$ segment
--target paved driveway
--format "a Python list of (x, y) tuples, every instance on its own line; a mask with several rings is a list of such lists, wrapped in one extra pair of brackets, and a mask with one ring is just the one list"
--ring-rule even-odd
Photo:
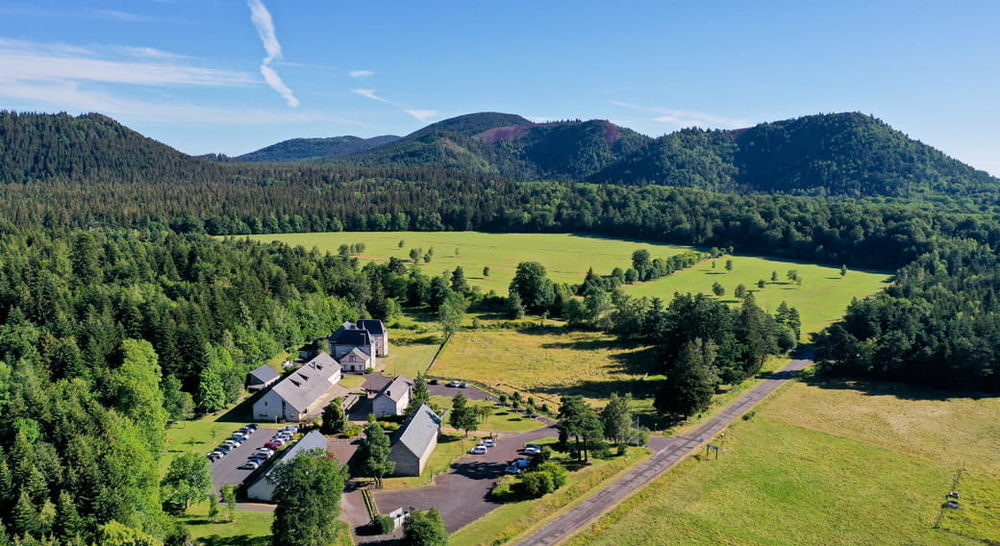
[[(211, 463), (213, 485), (214, 491), (220, 491), (222, 486), (226, 484), (232, 484), (237, 485), (243, 482), (253, 471), (239, 469), (238, 466), (242, 465), (254, 451), (270, 440), (278, 429), (261, 427), (252, 434), (245, 443), (235, 450), (231, 451), (220, 460)], [(234, 432), (239, 428), (234, 426)]]
[[(440, 510), (448, 532), (454, 532), (501, 505), (488, 499), (488, 494), (496, 480), (501, 476), (509, 461), (519, 456), (518, 450), (526, 443), (559, 435), (554, 427), (549, 426), (538, 430), (517, 434), (501, 434), (497, 447), (490, 449), (486, 455), (467, 455), (457, 460), (449, 472), (436, 477), (434, 485), (410, 489), (375, 491), (374, 498), (380, 512), (387, 513), (398, 508), (428, 509), (435, 506)], [(375, 542), (390, 538), (385, 536), (364, 536), (364, 528), (368, 523), (368, 517), (360, 491), (350, 491), (344, 495), (343, 516), (353, 529), (358, 543)]]
[(747, 392), (686, 436), (674, 436), (661, 443), (662, 447), (649, 458), (593, 496), (553, 520), (537, 531), (518, 542), (518, 546), (552, 545), (560, 543), (594, 522), (624, 499), (664, 473), (689, 454), (703, 448), (704, 443), (720, 432), (729, 424), (750, 410), (765, 397), (794, 376), (795, 372), (811, 364), (811, 360), (802, 359), (793, 361)]

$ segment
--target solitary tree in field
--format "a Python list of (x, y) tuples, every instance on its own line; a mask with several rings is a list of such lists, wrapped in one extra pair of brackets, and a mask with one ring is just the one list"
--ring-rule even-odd
[(766, 281), (762, 279), (761, 279), (757, 281), (757, 285), (759, 289), (764, 289), (766, 285)]
[(618, 445), (620, 445), (627, 440), (630, 431), (632, 427), (632, 416), (631, 403), (632, 397), (630, 393), (620, 396), (616, 393), (612, 393), (610, 400), (601, 413), (601, 418), (605, 439)]
[(773, 271), (771, 275), (771, 281), (772, 283), (776, 283), (779, 281), (779, 277), (777, 271)]
[(473, 430), (475, 430), (478, 424), (476, 412), (468, 403), (467, 398), (461, 393), (457, 393), (453, 399), (452, 404), (452, 409), (449, 415), (449, 425), (457, 429), (464, 430), (466, 437)]
[(459, 329), (464, 318), (465, 309), (467, 304), (464, 298), (456, 292), (448, 290), (438, 310), (438, 318), (443, 330), (445, 334), (449, 336)]
[(713, 284), (712, 289), (713, 293), (718, 297), (723, 297), (725, 293), (725, 288), (719, 283), (717, 282)]
[(842, 265), (840, 269), (840, 273), (841, 277), (847, 276), (846, 275), (848, 270), (846, 265)]
[(728, 272), (733, 270), (733, 262), (731, 259), (727, 259), (725, 264), (725, 268)]
[(484, 277), (489, 277), (490, 273), (490, 268), (489, 266), (485, 266), (483, 269), (482, 273)]
[(403, 249), (405, 245), (405, 241), (404, 240), (400, 240), (398, 243), (398, 248)]
[(737, 299), (743, 299), (748, 294), (747, 289), (744, 284), (740, 284), (735, 288), (734, 294)]
[(236, 507), (237, 502), (236, 499), (236, 486), (232, 484), (225, 484), (221, 490), (223, 501), (226, 505), (227, 520), (232, 521), (235, 519)]

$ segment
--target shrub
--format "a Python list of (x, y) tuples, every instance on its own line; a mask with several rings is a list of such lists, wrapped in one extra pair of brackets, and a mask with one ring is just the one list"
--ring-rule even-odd
[(506, 502), (516, 500), (517, 496), (517, 491), (519, 483), (514, 476), (502, 476), (497, 482), (492, 489), (490, 495), (492, 499), (501, 502)]
[(372, 526), (376, 531), (379, 534), (383, 535), (392, 533), (395, 529), (395, 524), (394, 520), (390, 515), (381, 514), (376, 516), (372, 522)]
[(361, 434), (363, 430), (359, 425), (351, 423), (346, 426), (343, 431), (343, 435), (349, 438), (355, 437)]
[(568, 481), (569, 474), (566, 468), (560, 464), (553, 461), (540, 463), (536, 471), (549, 473), (552, 477), (554, 488), (557, 489), (565, 485)]
[(546, 445), (541, 447), (542, 448), (537, 460), (541, 463), (546, 463), (553, 457), (554, 451), (550, 446)]
[(750, 411), (742, 416), (743, 421), (748, 421), (754, 418), (755, 414), (755, 411)]
[(556, 488), (552, 474), (544, 471), (532, 471), (523, 475), (522, 480), (522, 486), (526, 495), (530, 498), (538, 498), (555, 490)]

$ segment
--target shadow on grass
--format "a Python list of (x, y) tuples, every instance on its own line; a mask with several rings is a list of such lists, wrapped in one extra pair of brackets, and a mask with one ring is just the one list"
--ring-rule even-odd
[(271, 537), (267, 536), (256, 536), (242, 535), (227, 537), (221, 537), (215, 535), (208, 537), (201, 537), (194, 542), (199, 545), (210, 546), (269, 546), (271, 543)]
[(891, 396), (905, 400), (919, 401), (924, 400), (944, 401), (957, 398), (965, 398), (976, 400), (998, 398), (1000, 394), (973, 391), (951, 390), (942, 390), (896, 382), (849, 378), (828, 375), (820, 373), (803, 375), (802, 381), (808, 385), (825, 389), (858, 391), (871, 396)]
[(252, 421), (252, 408), (253, 404), (262, 393), (256, 393), (248, 397), (216, 419), (217, 422), (246, 423)]

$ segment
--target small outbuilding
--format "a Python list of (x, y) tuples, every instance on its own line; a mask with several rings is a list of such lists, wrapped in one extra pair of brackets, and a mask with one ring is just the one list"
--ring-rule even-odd
[(268, 365), (263, 365), (258, 368), (250, 372), (247, 377), (246, 388), (251, 391), (260, 391), (265, 390), (275, 383), (280, 379), (281, 375)]
[(247, 486), (247, 498), (268, 502), (272, 502), (277, 483), (274, 478), (274, 471), (277, 465), (286, 463), (308, 450), (320, 449), (327, 450), (327, 439), (319, 432), (314, 430), (306, 434), (293, 446), (283, 451), (280, 459), (276, 460), (265, 473)]
[(437, 444), (442, 419), (424, 403), (402, 428), (398, 430), (388, 458), (396, 464), (395, 474), (399, 476), (419, 476), (423, 470)]
[(411, 391), (413, 383), (410, 379), (400, 374), (383, 387), (376, 395), (372, 403), (372, 409), (375, 416), (379, 418), (389, 415), (402, 415), (409, 404)]

